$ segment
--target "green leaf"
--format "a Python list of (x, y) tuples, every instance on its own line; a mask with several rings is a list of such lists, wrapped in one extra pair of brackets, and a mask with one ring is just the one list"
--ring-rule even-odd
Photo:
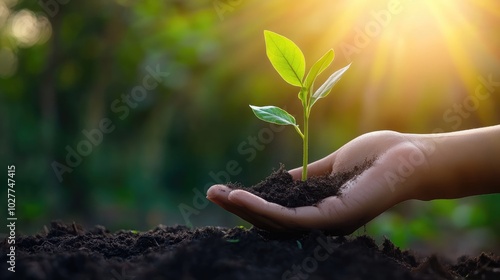
[(266, 30), (264, 31), (266, 50), (267, 55), (272, 65), (284, 80), (290, 84), (296, 86), (302, 86), (302, 81), (305, 71), (305, 59), (303, 54), (299, 47), (294, 42), (287, 38), (271, 31)]
[(331, 64), (334, 59), (335, 54), (333, 50), (331, 48), (327, 53), (322, 56), (311, 68), (305, 80), (304, 86), (308, 89), (312, 90), (312, 87), (318, 75), (319, 75)]
[(311, 97), (309, 108), (311, 108), (318, 99), (326, 97), (330, 92), (334, 85), (339, 81), (342, 76), (349, 68), (352, 63), (338, 70), (329, 77), (316, 91)]
[(274, 106), (265, 106), (261, 107), (249, 105), (257, 117), (258, 118), (264, 121), (280, 125), (290, 125), (297, 126), (296, 121), (294, 117), (284, 110), (278, 107)]

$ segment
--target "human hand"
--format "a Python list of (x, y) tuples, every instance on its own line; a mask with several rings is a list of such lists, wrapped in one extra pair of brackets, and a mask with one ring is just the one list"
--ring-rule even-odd
[[(419, 179), (428, 166), (422, 147), (410, 135), (389, 131), (379, 131), (365, 134), (351, 141), (330, 155), (309, 165), (308, 170), (309, 177), (349, 170), (362, 164), (365, 160), (375, 158), (374, 163), (360, 175), (345, 184), (341, 189), (341, 195), (326, 198), (317, 205), (292, 208), (287, 208), (277, 204), (269, 202), (244, 190), (233, 190), (223, 185), (214, 185), (207, 191), (207, 198), (227, 210), (237, 215), (258, 227), (273, 231), (291, 231), (317, 229), (325, 230), (338, 235), (351, 233), (358, 228), (401, 201), (414, 198), (416, 189), (419, 184)], [(289, 171), (294, 179), (299, 180), (301, 175), (302, 167)], [(405, 159), (420, 159), (415, 166), (405, 166)]]

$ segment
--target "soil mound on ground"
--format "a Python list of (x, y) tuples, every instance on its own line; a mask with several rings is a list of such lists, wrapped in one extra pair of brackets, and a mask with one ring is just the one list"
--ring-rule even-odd
[(448, 279), (500, 279), (500, 257), (492, 254), (482, 254), (476, 257), (461, 257), (454, 263), (448, 263), (435, 256), (420, 258), (408, 251), (400, 251), (388, 239), (379, 246), (370, 237), (362, 236), (349, 238), (329, 236), (317, 231), (295, 236), (274, 235), (257, 229), (206, 227), (193, 229), (182, 226), (171, 227), (161, 226), (147, 232), (123, 231), (112, 233), (101, 226), (85, 229), (78, 225), (53, 222), (50, 228), (39, 234), (31, 236), (19, 236), (16, 240), (16, 261), (15, 274), (7, 270), (7, 251), (10, 246), (6, 239), (2, 241), (0, 261), (0, 279), (73, 279), (107, 279), (126, 280), (139, 279), (252, 279)]

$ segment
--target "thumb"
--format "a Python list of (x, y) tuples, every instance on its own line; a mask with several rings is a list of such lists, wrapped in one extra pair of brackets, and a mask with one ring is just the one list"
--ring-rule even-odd
[[(323, 158), (307, 165), (307, 171), (308, 177), (314, 176), (318, 176), (330, 174), (332, 173), (332, 169), (335, 157), (335, 153), (333, 153)], [(303, 168), (299, 167), (294, 169), (289, 171), (289, 172), (295, 180), (301, 179), (302, 172)]]

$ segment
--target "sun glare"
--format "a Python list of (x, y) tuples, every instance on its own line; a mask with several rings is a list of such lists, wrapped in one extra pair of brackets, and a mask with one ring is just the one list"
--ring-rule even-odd
[[(276, 0), (272, 1), (247, 1), (221, 22), (223, 34), (231, 34), (229, 41), (238, 52), (229, 60), (232, 71), (247, 71), (251, 69), (265, 69), (266, 73), (273, 72), (265, 56), (262, 31), (266, 29), (285, 35), (297, 43), (307, 56), (307, 68), (329, 48), (334, 48), (336, 56), (332, 68), (336, 69), (352, 61), (352, 67), (339, 85), (344, 93), (332, 99), (336, 107), (334, 119), (340, 115), (346, 119), (356, 118), (361, 123), (351, 124), (363, 131), (378, 128), (420, 130), (426, 132), (445, 123), (444, 130), (464, 129), (466, 125), (451, 125), (443, 114), (463, 103), (470, 109), (464, 122), (469, 122), (469, 127), (499, 122), (500, 117), (495, 109), (499, 105), (496, 97), (478, 101), (474, 95), (485, 80), (498, 81), (500, 65), (500, 1), (494, 0), (467, 1), (463, 0), (348, 0), (330, 1), (322, 0), (296, 1)], [(267, 83), (274, 83), (273, 76), (269, 76)], [(268, 93), (262, 93), (262, 98), (269, 98)]]
[(484, 79), (493, 74), (498, 77), (500, 66), (499, 52), (500, 34), (498, 27), (500, 2), (492, 0), (473, 1), (457, 0), (422, 0), (418, 1), (406, 0), (380, 0), (376, 1), (346, 1), (341, 8), (345, 13), (337, 11), (331, 14), (340, 14), (340, 21), (336, 21), (336, 16), (330, 16), (331, 27), (325, 37), (337, 39), (332, 44), (337, 52), (337, 58), (353, 61), (358, 75), (365, 74), (355, 91), (362, 93), (363, 111), (367, 129), (379, 126), (371, 120), (384, 115), (382, 122), (395, 129), (420, 129), (425, 132), (443, 125), (444, 130), (464, 129), (467, 125), (450, 124), (444, 114), (456, 104), (465, 103), (472, 117), (465, 121), (471, 126), (495, 123), (500, 117), (494, 109), (494, 98), (480, 101), (475, 96), (477, 87), (481, 84), (479, 76)]
[[(499, 70), (500, 61), (498, 57), (499, 32), (491, 27), (498, 24), (499, 2), (487, 1), (436, 1), (424, 0), (422, 1), (391, 1), (400, 4), (392, 7), (388, 3), (387, 9), (371, 10), (370, 15), (362, 27), (357, 27), (364, 35), (357, 34), (346, 40), (350, 42), (351, 52), (344, 46), (344, 56), (354, 60), (364, 60), (363, 64), (370, 70), (363, 92), (368, 100), (377, 100), (382, 110), (393, 105), (406, 109), (400, 112), (401, 119), (406, 122), (404, 114), (418, 117), (418, 103), (422, 106), (420, 114), (425, 114), (442, 105), (462, 101), (469, 95), (474, 95), (479, 83), (478, 77), (485, 77)], [(494, 107), (485, 102), (478, 114), (481, 122), (487, 123), (495, 117)], [(475, 110), (479, 109), (479, 103), (468, 106)], [(364, 46), (358, 42), (363, 39), (370, 41)], [(373, 108), (373, 103), (365, 106)], [(374, 110), (367, 107), (367, 111)]]

